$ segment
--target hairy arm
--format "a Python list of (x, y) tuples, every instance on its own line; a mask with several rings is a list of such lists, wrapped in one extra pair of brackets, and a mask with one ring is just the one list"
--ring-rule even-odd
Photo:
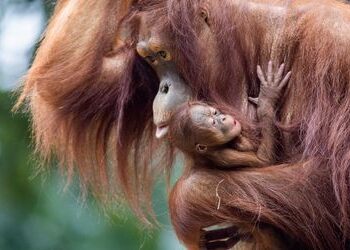
[[(328, 249), (343, 249), (339, 247), (332, 248), (331, 244), (338, 246), (334, 225), (337, 212), (334, 208), (334, 202), (328, 170), (326, 165), (321, 169), (313, 170), (313, 160), (302, 163), (254, 169), (245, 169), (237, 171), (229, 171), (199, 167), (188, 169), (180, 179), (171, 192), (170, 199), (170, 213), (177, 236), (187, 245), (200, 245), (210, 249), (212, 243), (220, 243), (223, 249), (228, 249), (232, 240), (240, 239), (241, 243), (250, 243), (253, 247), (247, 249), (309, 249), (315, 242), (324, 246)], [(281, 230), (302, 246), (294, 246), (280, 235), (270, 231), (268, 226)], [(206, 227), (226, 223), (225, 228), (202, 230)], [(248, 242), (240, 237), (245, 233), (251, 233), (252, 237)], [(325, 218), (320, 221), (314, 218)], [(309, 236), (314, 234), (316, 238)]]
[(256, 152), (252, 151), (242, 152), (234, 149), (226, 148), (225, 149), (219, 150), (212, 152), (210, 156), (211, 160), (215, 162), (215, 164), (216, 164), (222, 167), (244, 166), (251, 167), (257, 167), (261, 166), (266, 165), (266, 163), (258, 157)]
[(210, 154), (210, 158), (218, 165), (224, 167), (240, 166), (255, 167), (265, 166), (273, 162), (275, 158), (274, 153), (274, 148), (276, 143), (275, 134), (277, 130), (275, 123), (275, 113), (276, 105), (285, 86), (290, 78), (291, 72), (288, 72), (283, 78), (284, 64), (279, 67), (278, 71), (274, 73), (272, 69), (272, 62), (270, 60), (268, 67), (267, 76), (266, 79), (260, 66), (257, 67), (257, 73), (261, 83), (261, 90), (258, 98), (250, 98), (250, 101), (257, 105), (257, 115), (261, 128), (262, 140), (257, 151), (249, 150), (232, 149), (228, 148), (216, 150)]
[(261, 82), (261, 86), (260, 93), (258, 98), (250, 98), (251, 101), (257, 104), (257, 115), (261, 128), (262, 140), (260, 144), (256, 154), (259, 159), (266, 163), (273, 163), (275, 156), (276, 135), (277, 129), (275, 125), (275, 117), (276, 105), (280, 98), (280, 96), (290, 77), (291, 73), (290, 71), (283, 77), (284, 68), (284, 64), (280, 65), (278, 71), (274, 73), (272, 69), (272, 61), (269, 61), (268, 68), (267, 77), (265, 78), (264, 74), (260, 66), (257, 67), (257, 74)]

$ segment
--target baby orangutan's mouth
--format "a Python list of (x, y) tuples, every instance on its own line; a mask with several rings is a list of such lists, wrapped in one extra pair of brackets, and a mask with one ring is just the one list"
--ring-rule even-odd
[(229, 127), (230, 130), (235, 130), (237, 126), (237, 121), (235, 120), (233, 120)]
[(163, 138), (168, 132), (169, 128), (170, 127), (166, 124), (159, 124), (161, 125), (157, 125), (156, 132), (156, 138), (159, 139)]

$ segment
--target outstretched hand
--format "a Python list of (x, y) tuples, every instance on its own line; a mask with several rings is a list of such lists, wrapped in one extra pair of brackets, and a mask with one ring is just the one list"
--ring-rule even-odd
[(249, 101), (253, 103), (258, 105), (259, 103), (259, 99), (266, 98), (270, 99), (274, 99), (274, 101), (277, 101), (282, 91), (287, 84), (289, 80), (291, 75), (291, 71), (290, 71), (285, 75), (283, 79), (282, 80), (284, 70), (285, 68), (285, 63), (281, 64), (277, 72), (273, 72), (273, 68), (272, 61), (269, 61), (268, 66), (267, 77), (265, 77), (265, 76), (260, 65), (257, 66), (257, 75), (259, 79), (261, 82), (261, 87), (259, 97), (255, 98), (249, 97)]
[(275, 89), (280, 92), (286, 85), (291, 75), (291, 71), (288, 72), (282, 80), (282, 78), (285, 66), (285, 63), (281, 64), (277, 72), (273, 74), (272, 65), (272, 61), (269, 61), (268, 65), (267, 80), (266, 79), (260, 65), (257, 66), (257, 73), (258, 77), (260, 80), (263, 87), (264, 88), (271, 88)]
[(268, 66), (266, 77), (265, 76), (262, 69), (260, 65), (257, 66), (257, 75), (261, 83), (260, 92), (258, 97), (256, 98), (249, 97), (249, 101), (257, 105), (257, 112), (258, 118), (261, 122), (261, 119), (267, 116), (272, 116), (274, 112), (276, 104), (280, 97), (283, 90), (287, 84), (289, 80), (291, 75), (291, 70), (283, 77), (285, 66), (283, 62), (275, 73), (273, 70), (272, 61), (269, 61)]

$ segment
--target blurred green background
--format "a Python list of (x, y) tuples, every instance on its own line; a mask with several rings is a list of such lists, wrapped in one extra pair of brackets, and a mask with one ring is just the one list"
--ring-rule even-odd
[(18, 86), (20, 79), (25, 73), (31, 61), (38, 41), (54, 5), (54, 1), (34, 0), (0, 0), (0, 250), (54, 250), (58, 249), (75, 250), (150, 249), (175, 250), (182, 249), (172, 231), (168, 218), (165, 189), (161, 184), (155, 194), (156, 212), (161, 223), (160, 227), (154, 230), (143, 228), (130, 213), (127, 208), (117, 207), (105, 213), (91, 197), (84, 203), (79, 198), (79, 189), (74, 185), (64, 192), (64, 177), (54, 170), (44, 174), (36, 175), (37, 165), (34, 159), (31, 143), (28, 119), (25, 115), (11, 113), (15, 98), (12, 91)]

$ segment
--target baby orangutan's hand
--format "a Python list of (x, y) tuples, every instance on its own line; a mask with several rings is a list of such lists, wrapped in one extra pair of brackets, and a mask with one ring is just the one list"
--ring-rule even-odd
[(273, 72), (272, 61), (269, 61), (268, 66), (267, 77), (265, 78), (264, 74), (259, 64), (257, 67), (257, 75), (261, 82), (260, 92), (258, 98), (253, 98), (249, 97), (249, 101), (250, 101), (258, 105), (257, 111), (258, 119), (260, 119), (267, 115), (271, 115), (275, 110), (276, 103), (279, 99), (283, 89), (287, 84), (289, 80), (291, 75), (291, 70), (286, 74), (282, 80), (285, 64), (281, 64), (277, 72)]

